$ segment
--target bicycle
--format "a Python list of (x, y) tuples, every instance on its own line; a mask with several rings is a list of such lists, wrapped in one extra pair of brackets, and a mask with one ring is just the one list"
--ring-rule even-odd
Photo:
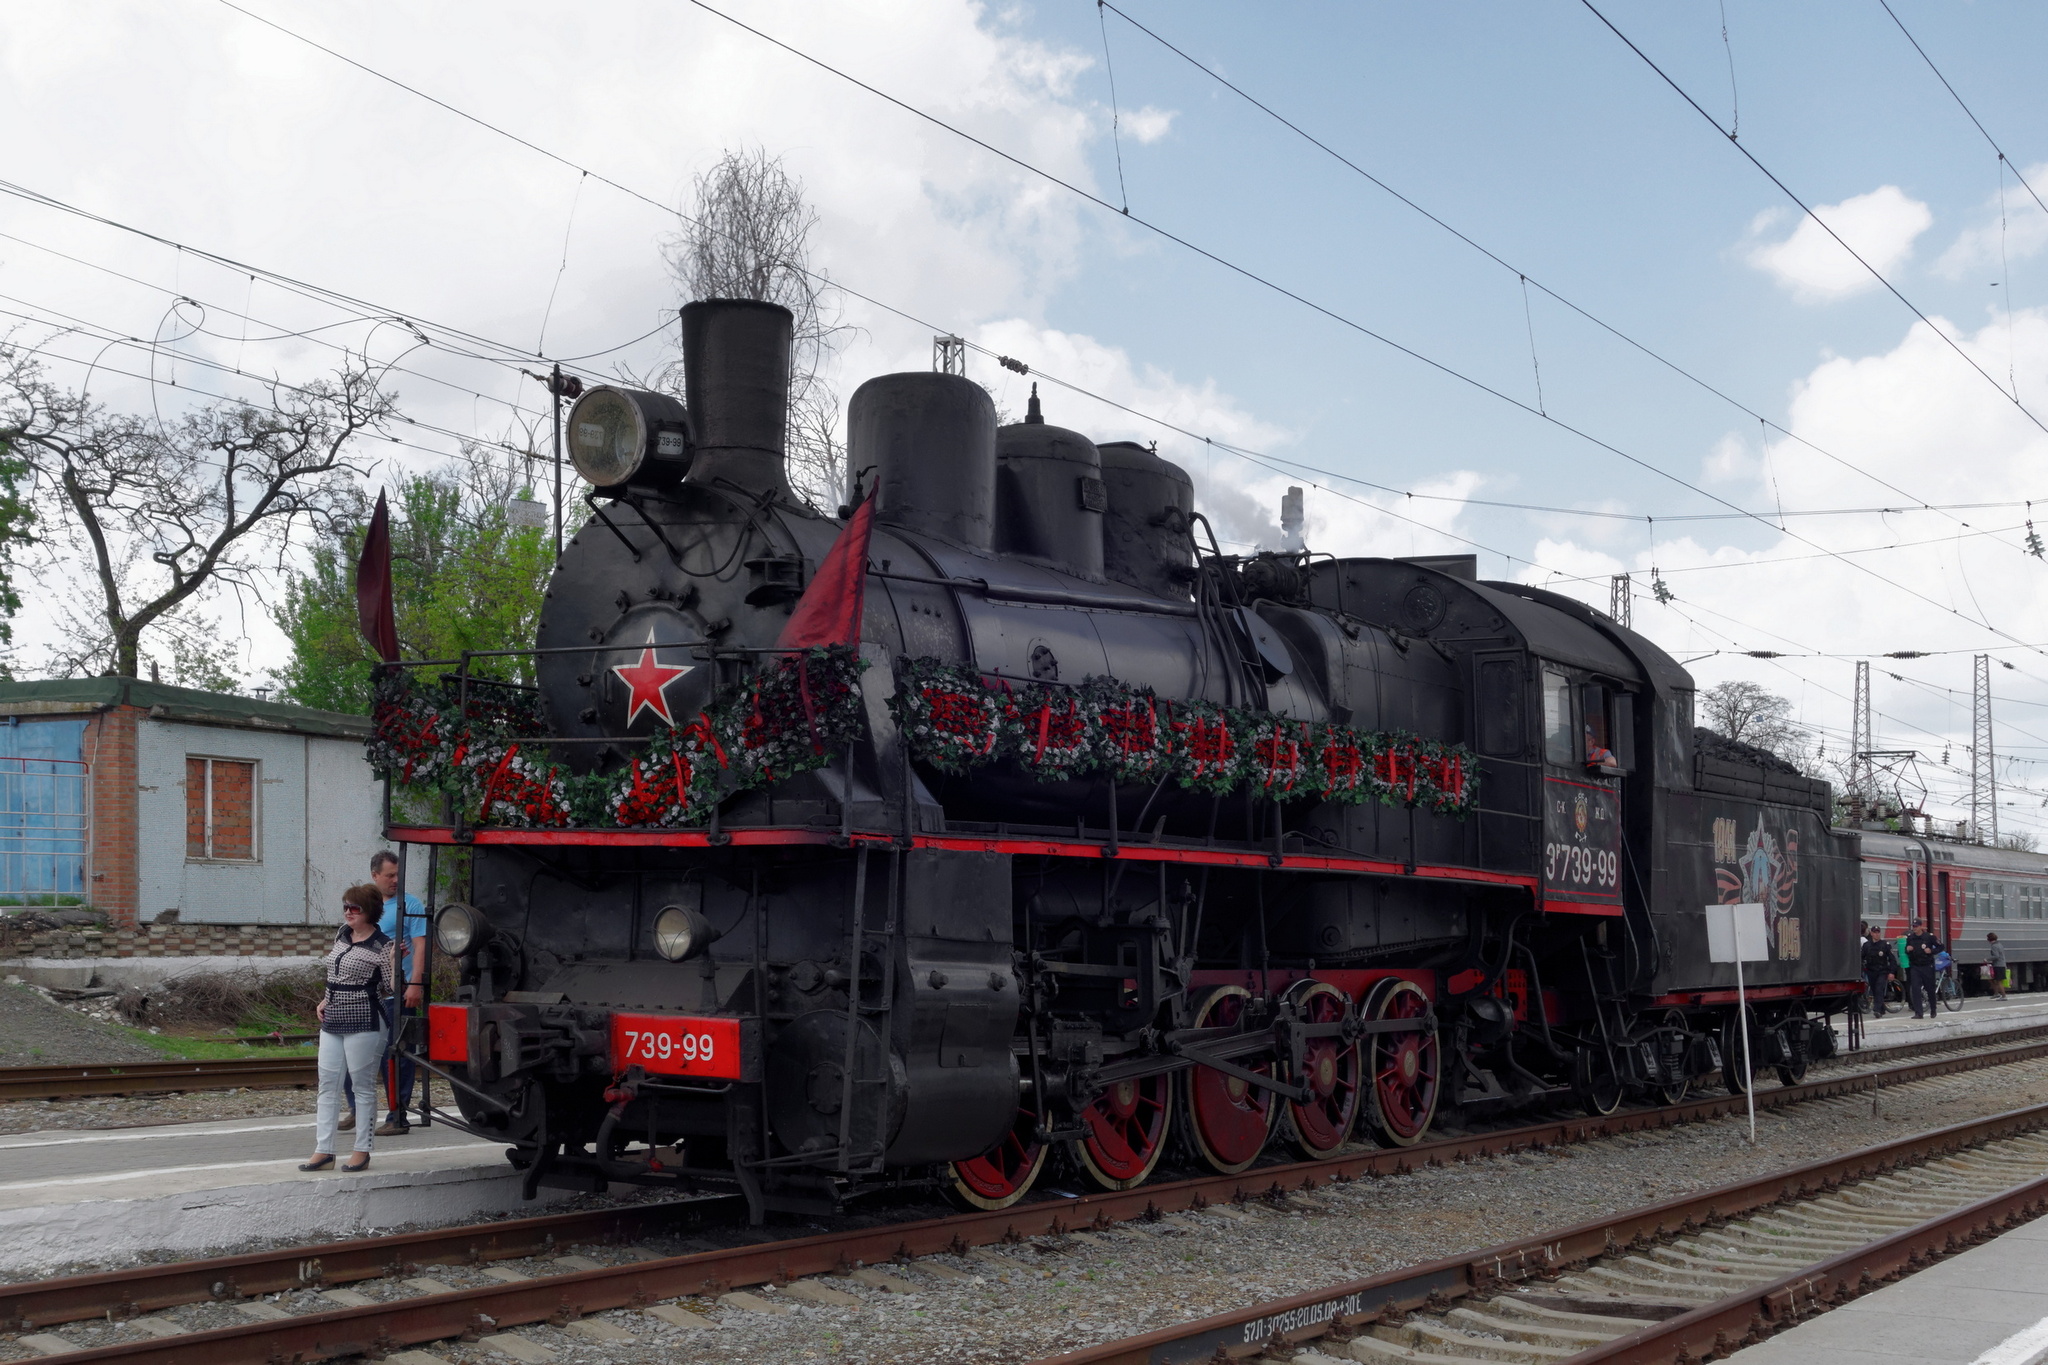
[(1938, 975), (1934, 997), (1940, 1006), (1952, 1012), (1959, 1011), (1964, 1004), (1964, 995), (1955, 966), (1952, 964)]

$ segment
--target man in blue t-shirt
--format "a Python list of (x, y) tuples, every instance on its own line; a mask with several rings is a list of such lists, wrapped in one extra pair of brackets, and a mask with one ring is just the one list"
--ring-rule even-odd
[[(425, 994), (426, 942), (427, 922), (422, 902), (416, 895), (400, 893), (398, 856), (389, 850), (380, 850), (371, 858), (371, 879), (385, 898), (379, 929), (399, 946), (401, 954), (400, 977), (405, 983), (402, 1007), (409, 1013), (421, 1009)], [(408, 1111), (415, 1079), (415, 1065), (403, 1055), (394, 1061), (388, 1054), (385, 1060), (386, 1084), (392, 1108), (375, 1130), (377, 1136), (398, 1136), (409, 1131)], [(341, 1126), (351, 1128), (356, 1116), (352, 1085), (347, 1087), (351, 1113)], [(391, 1030), (387, 999), (379, 1004), (386, 1011), (385, 1024), (387, 1033)]]

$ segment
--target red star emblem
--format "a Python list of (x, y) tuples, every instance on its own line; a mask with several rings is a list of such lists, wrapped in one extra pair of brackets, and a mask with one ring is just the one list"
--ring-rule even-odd
[(630, 689), (626, 724), (630, 727), (643, 709), (651, 710), (672, 728), (675, 724), (665, 696), (665, 689), (677, 678), (693, 670), (693, 665), (672, 666), (659, 663), (654, 647), (645, 647), (636, 663), (613, 666), (612, 670)]

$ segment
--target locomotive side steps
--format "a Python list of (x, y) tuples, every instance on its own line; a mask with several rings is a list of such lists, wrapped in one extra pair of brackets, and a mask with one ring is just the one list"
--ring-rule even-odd
[[(1119, 1193), (1049, 1198), (1000, 1210), (842, 1231), (602, 1268), (550, 1276), (543, 1295), (530, 1283), (442, 1293), (417, 1290), (412, 1298), (76, 1353), (67, 1358), (198, 1362), (203, 1365), (349, 1354), (460, 1335), (483, 1313), (503, 1327), (693, 1294), (718, 1293), (868, 1265), (1262, 1197), (1368, 1175), (1396, 1175), (1428, 1165), (1530, 1150), (1733, 1114), (1742, 1108), (1740, 1097), (1722, 1096), (1659, 1109), (1553, 1121), (1392, 1149), (1370, 1149), (1221, 1176), (1158, 1183)], [(746, 1216), (743, 1197), (723, 1197), (502, 1222), (0, 1286), (0, 1329), (45, 1333), (64, 1323), (93, 1319), (116, 1321), (179, 1304), (246, 1301), (248, 1297), (301, 1288), (329, 1289), (438, 1264), (486, 1263), (586, 1244), (621, 1242), (705, 1224), (739, 1223)], [(1775, 1107), (2048, 1056), (2048, 1040), (1983, 1054), (1943, 1058), (1758, 1092), (1759, 1106)], [(2048, 1105), (2011, 1120), (2015, 1133), (2048, 1123)], [(1944, 1132), (2001, 1132), (2004, 1115)], [(1895, 1142), (1871, 1151), (1882, 1154), (1906, 1146)]]
[[(2048, 1104), (1949, 1127), (1513, 1242), (1053, 1357), (1039, 1365), (1163, 1365), (1253, 1356), (1269, 1348), (1317, 1342), (1291, 1358), (1298, 1364), (1440, 1365), (1481, 1360), (1528, 1365), (1672, 1365), (1725, 1356), (2048, 1212)], [(1813, 1360), (1820, 1356), (1777, 1353), (1773, 1360)]]

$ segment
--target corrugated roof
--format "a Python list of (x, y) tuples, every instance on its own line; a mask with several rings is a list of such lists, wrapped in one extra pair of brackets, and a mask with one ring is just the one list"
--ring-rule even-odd
[(143, 708), (158, 720), (364, 740), (372, 730), (366, 717), (190, 688), (118, 677), (0, 682), (0, 717), (82, 713), (129, 705)]

